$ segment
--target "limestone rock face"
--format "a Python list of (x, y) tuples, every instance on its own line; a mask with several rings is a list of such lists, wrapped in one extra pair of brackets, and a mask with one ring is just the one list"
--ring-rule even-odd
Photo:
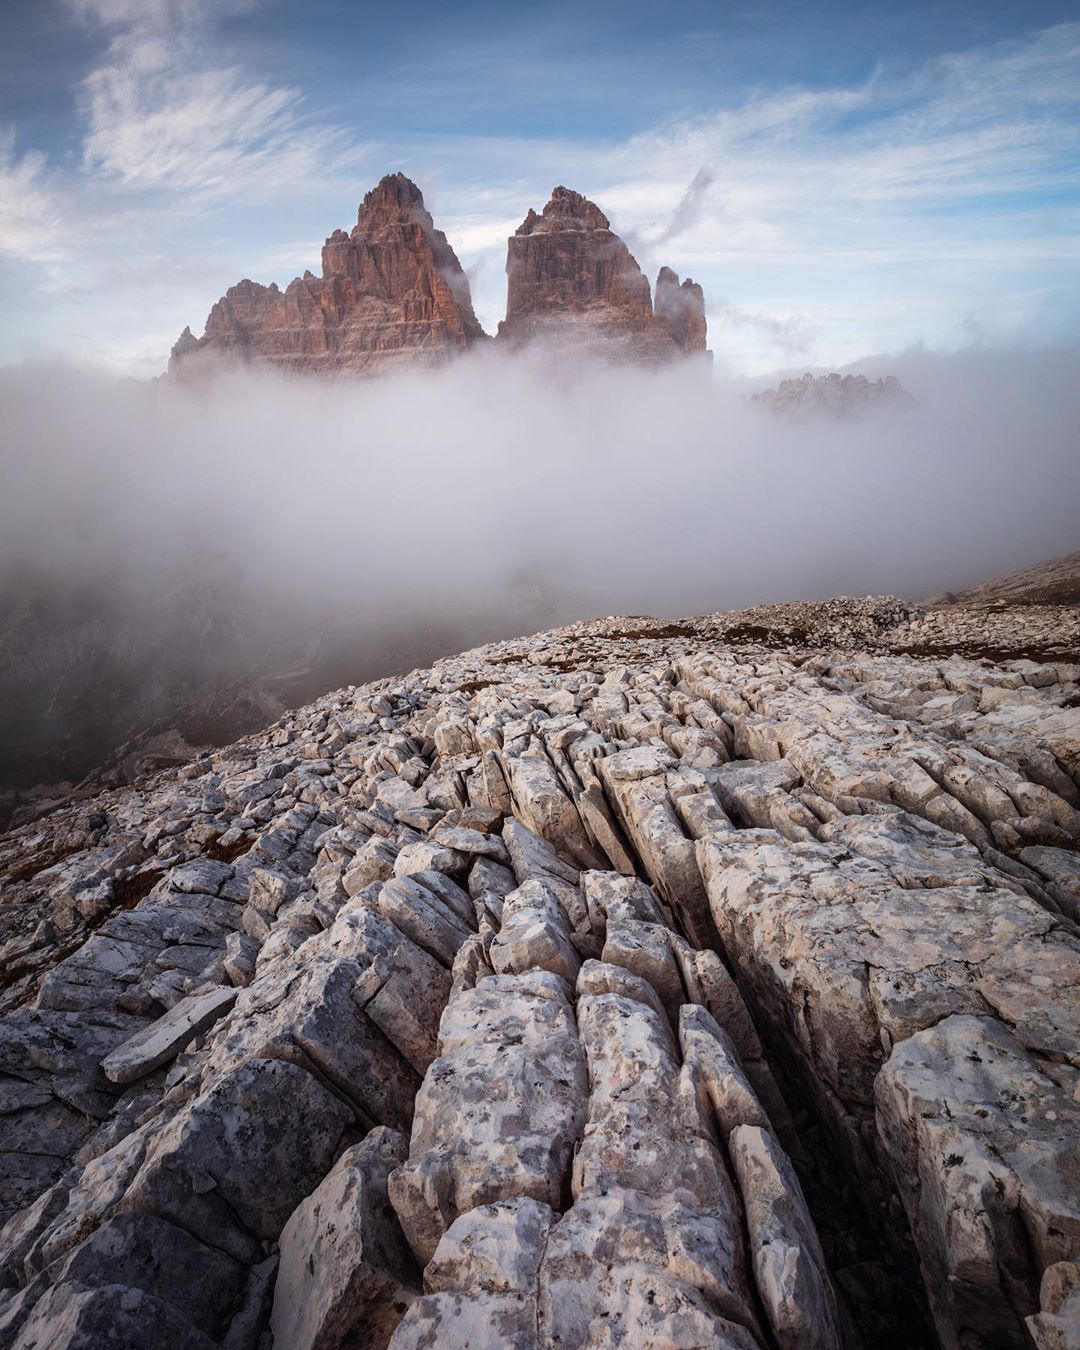
[(658, 363), (705, 350), (705, 321), (702, 289), (689, 280), (680, 287), (677, 276), (665, 267), (659, 275), (655, 313), (648, 280), (599, 207), (578, 193), (559, 185), (539, 216), (532, 208), (509, 242), (507, 264), (508, 286), (506, 318), (498, 328), (501, 341), (518, 345), (539, 339), (559, 347), (569, 346), (611, 358)]
[(404, 1138), (380, 1126), (342, 1155), (316, 1190), (293, 1212), (280, 1237), (281, 1261), (276, 1282), (271, 1324), (277, 1350), (326, 1350), (345, 1345), (375, 1350), (385, 1346), (414, 1295), (406, 1281), (412, 1266), (386, 1197), (387, 1175), (403, 1161), (407, 1149)]
[(246, 279), (231, 287), (210, 312), (202, 339), (195, 339), (187, 328), (173, 349), (169, 372), (190, 375), (215, 356), (268, 364), (287, 370), (360, 375), (380, 373), (405, 366), (437, 364), (485, 337), (472, 309), (468, 281), (453, 250), (425, 208), (421, 192), (404, 174), (387, 175), (363, 200), (352, 233), (336, 229), (323, 246), (321, 279), (308, 272), (281, 291), (276, 284), (265, 286)]
[[(1080, 664), (1054, 646), (1033, 659), (1023, 606), (980, 612), (997, 654), (975, 660), (919, 631), (920, 610), (881, 596), (670, 621), (613, 618), (489, 645), (377, 683), (340, 689), (240, 742), (0, 834), (0, 1347), (142, 1346), (274, 1350), (718, 1347), (734, 1350), (1057, 1350), (1075, 1345), (1080, 1305), (1080, 938), (1075, 922), (1080, 809)], [(1077, 616), (1059, 604), (1055, 644)]]

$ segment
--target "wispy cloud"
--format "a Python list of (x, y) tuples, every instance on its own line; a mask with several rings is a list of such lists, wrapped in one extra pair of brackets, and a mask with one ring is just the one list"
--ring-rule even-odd
[(265, 196), (289, 194), (303, 178), (357, 159), (363, 152), (346, 129), (323, 122), (309, 112), (301, 89), (270, 85), (253, 78), (243, 68), (217, 66), (213, 59), (213, 24), (224, 12), (250, 7), (233, 2), (215, 6), (201, 0), (74, 0), (78, 14), (105, 27), (111, 36), (105, 61), (83, 81), (80, 99), (88, 128), (84, 144), (84, 167), (131, 188), (160, 189), (211, 196), (239, 194)]
[(750, 330), (772, 350), (785, 356), (812, 357), (822, 336), (821, 328), (801, 315), (783, 317), (771, 313), (740, 308), (721, 299), (708, 307), (708, 318), (713, 327), (714, 342), (719, 335), (717, 330)]
[(618, 154), (628, 182), (653, 176), (655, 165), (663, 165), (665, 186), (653, 205), (658, 221), (682, 204), (684, 178), (706, 162), (724, 199), (724, 212), (701, 213), (694, 226), (697, 244), (726, 241), (744, 250), (755, 237), (771, 249), (779, 227), (789, 240), (813, 236), (823, 225), (859, 238), (868, 213), (890, 214), (967, 206), (981, 198), (983, 219), (993, 219), (995, 199), (1051, 189), (1057, 194), (1080, 188), (1080, 23), (1069, 23), (1021, 42), (936, 61), (902, 78), (877, 76), (852, 90), (783, 91), (633, 139)]
[(715, 174), (709, 167), (701, 167), (695, 174), (685, 192), (676, 205), (669, 220), (653, 237), (651, 242), (655, 245), (664, 244), (687, 232), (696, 222), (706, 207), (708, 195), (715, 182)]
[(57, 197), (45, 182), (45, 155), (32, 151), (19, 155), (16, 151), (14, 130), (0, 131), (0, 253), (31, 261), (48, 262), (57, 257), (60, 208)]

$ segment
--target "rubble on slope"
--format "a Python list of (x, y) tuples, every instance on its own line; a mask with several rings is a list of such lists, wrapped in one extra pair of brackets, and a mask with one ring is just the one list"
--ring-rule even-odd
[(959, 593), (942, 593), (925, 601), (925, 605), (1019, 606), (1077, 605), (1080, 601), (1080, 552), (1074, 552), (990, 579)]
[(920, 613), (892, 599), (772, 608), (761, 636), (740, 617), (606, 619), (479, 648), (408, 674), (334, 692), (244, 740), (0, 835), (2, 986), (0, 1004), (0, 1344), (22, 1350), (101, 1343), (107, 1331), (133, 1345), (309, 1347), (705, 1345), (751, 1350), (1050, 1347), (1076, 1345), (1080, 1096), (1080, 663), (1015, 655), (992, 661), (893, 652), (889, 645)]

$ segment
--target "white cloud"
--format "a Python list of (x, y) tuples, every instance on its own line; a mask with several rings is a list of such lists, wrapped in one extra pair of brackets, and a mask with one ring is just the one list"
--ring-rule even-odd
[(60, 205), (56, 196), (44, 181), (46, 157), (39, 152), (16, 153), (14, 130), (0, 131), (0, 252), (30, 261), (47, 262), (56, 258), (60, 251)]
[(307, 114), (302, 90), (260, 82), (241, 68), (217, 65), (212, 58), (212, 20), (248, 5), (211, 6), (199, 0), (73, 0), (79, 15), (102, 24), (112, 35), (105, 60), (82, 84), (81, 101), (88, 128), (84, 144), (84, 168), (135, 189), (162, 189), (209, 198), (243, 194), (249, 198), (289, 194), (306, 177), (357, 159), (363, 151), (343, 128), (326, 124)]

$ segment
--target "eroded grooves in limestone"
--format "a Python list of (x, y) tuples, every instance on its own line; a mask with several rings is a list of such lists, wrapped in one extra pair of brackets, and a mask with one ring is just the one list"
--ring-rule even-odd
[(4, 837), (0, 1043), (0, 1347), (124, 1344), (196, 1347), (712, 1346), (764, 1350), (945, 1346), (948, 1350), (1076, 1344), (1080, 1156), (1080, 866), (1080, 667), (1061, 661), (899, 655), (860, 629), (872, 607), (832, 602), (778, 648), (703, 621), (606, 620), (476, 650), (409, 675), (335, 693), (228, 749), (62, 811)]

